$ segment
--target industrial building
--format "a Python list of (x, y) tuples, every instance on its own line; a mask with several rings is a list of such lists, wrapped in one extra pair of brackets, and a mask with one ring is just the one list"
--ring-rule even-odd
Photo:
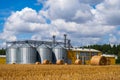
[(79, 48), (70, 48), (72, 49), (68, 50), (68, 59), (72, 61), (70, 62), (74, 64), (75, 60), (80, 59), (81, 60), (81, 64), (90, 64), (90, 60), (93, 56), (97, 55), (101, 55), (102, 53), (100, 51), (93, 49)]
[[(42, 64), (65, 64), (63, 63), (72, 64), (91, 64), (91, 62), (90, 62), (93, 57), (93, 61), (95, 60), (94, 57), (95, 56), (96, 56), (100, 57), (97, 63), (102, 63), (107, 64), (108, 59), (109, 60), (109, 64), (115, 64), (114, 60), (115, 60), (114, 58), (110, 59), (108, 57), (105, 61), (105, 58), (103, 62), (101, 59), (103, 58), (101, 57), (102, 53), (103, 52), (93, 49), (77, 48), (73, 47), (71, 44), (69, 38), (68, 40), (65, 33), (64, 37), (64, 41), (62, 42), (60, 42), (56, 41), (55, 36), (53, 36), (53, 40), (49, 41), (41, 41), (31, 40), (17, 41), (7, 42), (6, 49), (6, 63), (9, 64), (36, 64), (34, 63), (38, 62)], [(99, 61), (101, 60), (102, 61), (101, 62)], [(110, 63), (111, 62), (113, 63)]]

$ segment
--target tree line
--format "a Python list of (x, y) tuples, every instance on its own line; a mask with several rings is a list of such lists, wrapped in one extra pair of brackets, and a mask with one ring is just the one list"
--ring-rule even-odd
[(103, 45), (94, 45), (84, 46), (84, 48), (90, 48), (95, 49), (100, 51), (104, 54), (113, 54), (119, 56), (120, 56), (120, 45), (115, 45), (111, 46), (110, 44), (105, 44)]

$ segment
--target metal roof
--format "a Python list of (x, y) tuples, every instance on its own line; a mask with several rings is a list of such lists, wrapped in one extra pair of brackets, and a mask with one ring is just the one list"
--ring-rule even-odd
[(101, 51), (93, 49), (81, 48), (69, 48), (74, 51), (75, 51), (88, 52), (101, 52)]
[(0, 57), (6, 57), (6, 55), (0, 55)]
[(118, 57), (119, 56), (115, 55), (110, 54), (112, 55), (108, 54), (102, 54), (102, 56), (109, 57), (115, 57), (116, 60)]

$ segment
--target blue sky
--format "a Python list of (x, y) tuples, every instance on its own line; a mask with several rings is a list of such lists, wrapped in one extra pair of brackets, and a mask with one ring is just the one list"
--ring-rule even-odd
[(68, 38), (72, 39), (72, 44), (76, 46), (90, 45), (93, 44), (109, 44), (107, 43), (115, 44), (119, 44), (120, 42), (120, 4), (119, 6), (120, 1), (118, 0), (68, 0), (11, 0), (13, 1), (7, 0), (0, 0), (0, 42), (3, 47), (6, 41), (22, 40), (26, 39), (39, 40), (50, 40), (52, 35), (56, 35), (58, 40), (63, 40), (63, 34), (68, 34)]
[(12, 11), (17, 11), (22, 9), (26, 7), (29, 7), (36, 10), (37, 11), (39, 11), (42, 7), (44, 5), (41, 4), (37, 5), (37, 1), (35, 0), (21, 0), (23, 1), (19, 0), (11, 0), (13, 1), (9, 0), (0, 0), (0, 32), (3, 30), (4, 26), (4, 22), (6, 18), (10, 16)]

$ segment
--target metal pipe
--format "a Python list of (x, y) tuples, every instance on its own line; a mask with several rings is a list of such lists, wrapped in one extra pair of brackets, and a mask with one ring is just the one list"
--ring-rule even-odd
[(64, 34), (64, 47), (66, 48), (67, 36), (68, 35)]
[(55, 35), (53, 35), (53, 46), (55, 46)]
[(71, 47), (71, 42), (70, 44), (71, 40), (68, 40), (68, 49), (72, 48)]

